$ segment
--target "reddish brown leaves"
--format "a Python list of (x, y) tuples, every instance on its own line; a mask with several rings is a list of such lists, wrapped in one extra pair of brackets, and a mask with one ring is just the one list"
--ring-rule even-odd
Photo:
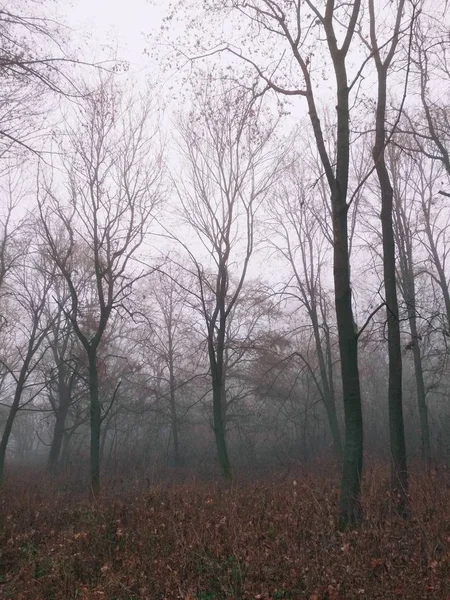
[(365, 521), (359, 530), (339, 534), (334, 525), (338, 492), (337, 479), (301, 474), (293, 478), (275, 482), (254, 482), (224, 488), (213, 484), (175, 485), (170, 488), (156, 487), (149, 491), (131, 490), (119, 498), (108, 492), (93, 506), (77, 493), (63, 493), (50, 483), (8, 481), (0, 496), (0, 598), (28, 600), (66, 600), (70, 598), (116, 600), (329, 600), (450, 599), (450, 492), (446, 483), (417, 476), (411, 478), (413, 518), (409, 523), (397, 517), (382, 492), (388, 474), (381, 470), (370, 478), (370, 487), (365, 490)]

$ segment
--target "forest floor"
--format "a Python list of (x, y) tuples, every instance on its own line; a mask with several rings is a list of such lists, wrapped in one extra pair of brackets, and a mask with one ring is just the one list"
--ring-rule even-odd
[(450, 472), (442, 468), (428, 475), (417, 472), (411, 476), (411, 519), (405, 522), (391, 511), (387, 468), (368, 466), (364, 483), (364, 523), (354, 530), (342, 533), (335, 528), (339, 477), (297, 469), (287, 475), (236, 482), (229, 486), (217, 483), (196, 482), (153, 485), (114, 479), (106, 481), (101, 498), (93, 504), (77, 484), (66, 481), (52, 482), (38, 473), (10, 474), (0, 492), (0, 598), (15, 600), (176, 600), (257, 600), (306, 599), (311, 600), (450, 599)]

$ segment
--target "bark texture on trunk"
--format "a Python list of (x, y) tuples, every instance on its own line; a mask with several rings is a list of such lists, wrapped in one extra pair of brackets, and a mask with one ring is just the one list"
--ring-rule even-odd
[(335, 292), (335, 303), (338, 331), (345, 416), (345, 428), (346, 434), (342, 476), (340, 506), (340, 526), (351, 525), (360, 521), (362, 514), (360, 499), (363, 462), (363, 427), (358, 357), (358, 338), (353, 315), (348, 230), (348, 211), (347, 196), (350, 155), (349, 110), (349, 92), (345, 62), (336, 57), (334, 61), (338, 93), (337, 111), (338, 115), (337, 161), (335, 185), (332, 189), (332, 211), (334, 242), (334, 263), (333, 268)]
[(347, 201), (350, 155), (350, 130), (349, 89), (346, 65), (346, 58), (355, 29), (361, 5), (360, 0), (355, 0), (345, 40), (341, 49), (337, 44), (333, 20), (334, 2), (328, 1), (322, 23), (324, 28), (335, 75), (337, 95), (337, 107), (336, 165), (334, 169), (329, 155), (316, 106), (312, 84), (307, 64), (300, 59), (300, 63), (306, 84), (306, 97), (308, 104), (310, 118), (318, 150), (330, 190), (333, 234), (333, 269), (335, 304), (340, 355), (345, 423), (345, 439), (342, 466), (341, 493), (339, 507), (339, 526), (343, 528), (355, 524), (361, 520), (362, 514), (360, 498), (363, 463), (363, 427), (358, 359), (358, 337), (353, 316), (348, 225), (348, 206)]

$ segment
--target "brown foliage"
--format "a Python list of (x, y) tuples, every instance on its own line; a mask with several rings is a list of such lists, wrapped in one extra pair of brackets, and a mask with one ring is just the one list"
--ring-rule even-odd
[(368, 468), (364, 491), (366, 519), (359, 529), (342, 533), (336, 530), (334, 518), (337, 513), (338, 477), (301, 472), (287, 477), (232, 484), (186, 483), (153, 486), (111, 480), (99, 500), (94, 505), (70, 482), (56, 484), (39, 477), (10, 476), (0, 494), (0, 598), (23, 600), (96, 600), (178, 599), (189, 600), (249, 599), (272, 600), (305, 598), (310, 600), (377, 599), (450, 599), (450, 493), (447, 472), (428, 474), (415, 473), (411, 478), (411, 503), (414, 516), (407, 522), (396, 516), (388, 490), (388, 473), (381, 467)]

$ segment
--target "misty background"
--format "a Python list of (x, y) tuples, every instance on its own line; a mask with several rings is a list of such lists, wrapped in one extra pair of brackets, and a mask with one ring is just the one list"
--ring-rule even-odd
[[(233, 12), (232, 3), (185, 3), (179, 8), (134, 0), (125, 9), (100, 2), (49, 3), (24, 1), (4, 4), (0, 16), (3, 60), (1, 101), (0, 364), (0, 420), (2, 465), (45, 465), (51, 473), (68, 472), (84, 477), (96, 443), (103, 472), (150, 474), (169, 466), (209, 476), (226, 469), (273, 469), (324, 458), (340, 459), (344, 444), (344, 410), (333, 279), (333, 225), (329, 190), (302, 94), (278, 95), (273, 86), (301, 90), (301, 73), (270, 30), (263, 45), (254, 43), (258, 23)], [(391, 178), (401, 352), (404, 426), (408, 457), (448, 461), (450, 425), (448, 343), (450, 333), (449, 252), (449, 113), (448, 12), (444, 3), (423, 2), (420, 9), (406, 2), (389, 77), (384, 158)], [(365, 451), (371, 457), (389, 460), (388, 339), (380, 213), (380, 188), (373, 165), (377, 78), (367, 41), (369, 14), (362, 11), (348, 65), (352, 86), (348, 197), (348, 230), (354, 327), (358, 340)], [(336, 160), (336, 120), (333, 66), (322, 45), (315, 16), (305, 8), (303, 41), (330, 158)], [(377, 34), (386, 46), (391, 39), (397, 7), (376, 2)]]

